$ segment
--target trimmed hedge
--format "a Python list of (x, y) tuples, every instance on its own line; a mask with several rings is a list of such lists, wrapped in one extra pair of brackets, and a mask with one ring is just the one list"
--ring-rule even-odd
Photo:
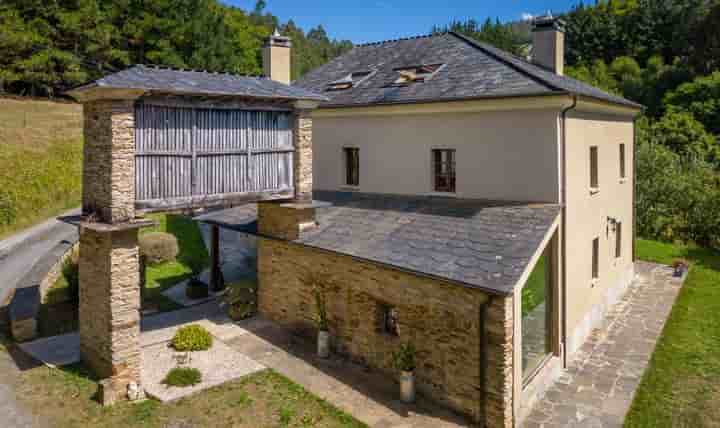
[(172, 346), (175, 350), (183, 352), (190, 351), (202, 351), (210, 349), (213, 343), (213, 337), (206, 329), (196, 323), (188, 326), (183, 327), (178, 330), (172, 340)]
[(171, 234), (162, 232), (152, 232), (140, 235), (139, 242), (140, 252), (148, 264), (153, 265), (159, 264), (167, 262), (175, 261), (179, 252), (179, 248), (177, 238)]

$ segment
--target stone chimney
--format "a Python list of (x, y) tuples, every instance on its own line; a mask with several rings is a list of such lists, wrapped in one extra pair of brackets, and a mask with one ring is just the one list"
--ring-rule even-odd
[(272, 80), (286, 84), (290, 84), (291, 80), (291, 39), (280, 35), (277, 28), (273, 34), (266, 40), (263, 49), (263, 65), (264, 75)]
[(564, 39), (565, 23), (560, 19), (556, 19), (550, 14), (535, 18), (533, 21), (533, 27), (532, 31), (533, 35), (532, 58), (532, 62), (559, 75), (564, 75)]

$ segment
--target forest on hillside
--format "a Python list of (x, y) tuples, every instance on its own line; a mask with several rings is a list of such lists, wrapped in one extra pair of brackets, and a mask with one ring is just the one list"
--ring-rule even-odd
[(353, 46), (349, 41), (330, 40), (322, 25), (305, 32), (291, 21), (283, 22), (266, 10), (266, 1), (258, 0), (253, 11), (246, 11), (212, 0), (2, 0), (0, 4), (0, 92), (33, 96), (57, 96), (67, 89), (138, 63), (252, 75), (262, 75), (261, 48), (264, 39), (276, 29), (293, 39), (293, 74), (294, 78), (324, 63)]
[[(566, 22), (566, 74), (647, 106), (637, 125), (638, 154), (637, 206), (639, 234), (648, 238), (691, 241), (720, 248), (720, 30), (720, 0), (598, 0), (590, 4), (580, 3), (561, 15)], [(276, 28), (293, 39), (293, 78), (297, 77), (352, 48), (352, 42), (330, 38), (321, 25), (305, 32), (291, 21), (282, 22), (268, 10), (265, 0), (258, 0), (253, 10), (246, 11), (212, 0), (3, 0), (0, 4), (0, 93), (55, 97), (64, 90), (135, 63), (141, 63), (257, 75), (262, 73), (261, 48), (264, 39)], [(491, 19), (481, 22), (473, 19), (443, 23), (441, 17), (431, 32), (457, 31), (526, 57), (531, 43), (530, 22), (503, 23)]]

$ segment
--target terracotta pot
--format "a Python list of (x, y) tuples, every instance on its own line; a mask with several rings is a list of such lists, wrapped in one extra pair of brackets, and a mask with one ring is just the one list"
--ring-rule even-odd
[(400, 398), (402, 402), (407, 403), (411, 403), (415, 401), (415, 386), (414, 371), (402, 371), (400, 377)]
[(329, 358), (329, 331), (318, 331), (317, 344), (317, 353), (318, 357), (323, 358)]

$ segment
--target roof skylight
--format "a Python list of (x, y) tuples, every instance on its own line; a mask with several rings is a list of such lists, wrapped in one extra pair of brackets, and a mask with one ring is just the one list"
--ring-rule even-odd
[(426, 82), (434, 77), (437, 72), (444, 67), (444, 64), (427, 64), (429, 65), (424, 65), (408, 67), (404, 67), (395, 69), (399, 76), (393, 83), (393, 85), (408, 85), (414, 83)]
[(349, 89), (358, 85), (366, 80), (370, 77), (376, 72), (373, 71), (364, 71), (360, 72), (354, 72), (347, 75), (337, 80), (330, 82), (327, 87), (327, 90), (344, 90)]

